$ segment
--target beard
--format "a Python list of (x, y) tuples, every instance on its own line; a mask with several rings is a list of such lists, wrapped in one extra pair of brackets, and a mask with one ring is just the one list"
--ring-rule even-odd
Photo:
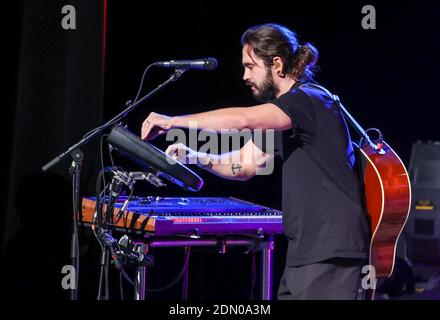
[(276, 94), (277, 91), (273, 82), (273, 78), (270, 70), (268, 70), (265, 78), (260, 85), (256, 85), (255, 83), (248, 82), (248, 85), (252, 86), (256, 89), (252, 90), (253, 95), (256, 100), (263, 103), (267, 102), (275, 98)]

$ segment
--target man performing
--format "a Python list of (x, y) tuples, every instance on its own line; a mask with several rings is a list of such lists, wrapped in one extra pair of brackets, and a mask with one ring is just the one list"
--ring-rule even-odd
[[(143, 139), (151, 139), (173, 128), (188, 128), (194, 121), (199, 129), (210, 129), (219, 132), (223, 129), (275, 130), (281, 136), (283, 165), (282, 170), (282, 204), (284, 232), (288, 239), (288, 249), (285, 269), (278, 292), (278, 299), (357, 299), (362, 267), (367, 262), (369, 242), (369, 226), (364, 211), (361, 185), (354, 169), (354, 154), (348, 129), (337, 105), (328, 91), (315, 83), (312, 78), (318, 54), (317, 50), (309, 42), (300, 46), (294, 32), (278, 24), (266, 24), (249, 28), (242, 36), (242, 62), (244, 69), (243, 79), (251, 89), (254, 97), (263, 104), (240, 108), (232, 107), (196, 114), (171, 117), (152, 112), (143, 123), (141, 135)], [(184, 151), (186, 159), (197, 158), (199, 166), (217, 175), (228, 179), (247, 180), (260, 172), (274, 156), (261, 146), (257, 146), (251, 138), (240, 150), (217, 155), (200, 153), (180, 144), (169, 146), (166, 152), (176, 158)]]

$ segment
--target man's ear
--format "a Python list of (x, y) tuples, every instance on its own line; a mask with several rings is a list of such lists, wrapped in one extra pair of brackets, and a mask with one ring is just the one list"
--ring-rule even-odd
[(278, 56), (277, 56), (273, 58), (273, 66), (274, 70), (278, 75), (282, 77), (284, 76), (283, 71), (283, 63), (282, 59)]

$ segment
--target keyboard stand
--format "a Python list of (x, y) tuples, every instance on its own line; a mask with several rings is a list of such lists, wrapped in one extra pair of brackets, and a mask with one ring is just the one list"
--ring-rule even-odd
[[(220, 250), (224, 250), (228, 247), (235, 246), (242, 246), (262, 251), (260, 262), (261, 272), (260, 284), (261, 283), (260, 300), (272, 300), (272, 291), (273, 265), (274, 261), (273, 257), (273, 253), (275, 245), (273, 235), (270, 234), (261, 239), (247, 237), (242, 239), (235, 236), (232, 238), (225, 237), (219, 238), (206, 237), (206, 239), (176, 239), (176, 237), (156, 237), (152, 236), (148, 237), (142, 241), (136, 243), (137, 248), (139, 253), (148, 253), (149, 248), (182, 247), (188, 248), (191, 247), (220, 247)], [(135, 293), (135, 300), (143, 300), (147, 297), (145, 295), (146, 289), (145, 283), (146, 281), (146, 266), (140, 266), (136, 268)], [(186, 299), (188, 288), (188, 269), (186, 269), (183, 281), (183, 295)]]

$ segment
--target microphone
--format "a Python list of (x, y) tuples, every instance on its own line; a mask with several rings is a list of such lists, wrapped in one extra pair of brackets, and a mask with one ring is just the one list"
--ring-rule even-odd
[(196, 69), (211, 71), (217, 68), (218, 64), (217, 60), (214, 58), (203, 58), (205, 59), (187, 60), (175, 60), (156, 62), (154, 65), (162, 67), (173, 68)]

